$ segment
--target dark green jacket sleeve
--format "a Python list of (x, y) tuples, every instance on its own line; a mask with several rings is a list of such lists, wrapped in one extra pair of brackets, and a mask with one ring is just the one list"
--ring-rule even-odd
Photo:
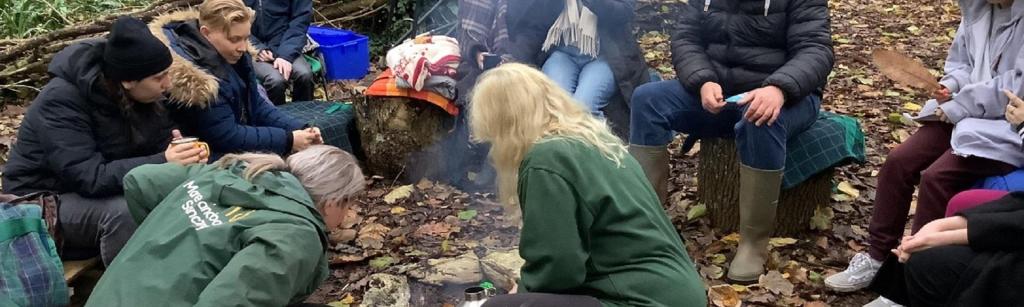
[(557, 293), (577, 288), (584, 283), (587, 271), (586, 264), (589, 257), (584, 245), (586, 240), (585, 235), (580, 229), (589, 229), (590, 225), (583, 225), (592, 218), (581, 218), (581, 215), (592, 216), (588, 210), (579, 206), (576, 191), (564, 178), (557, 174), (543, 169), (525, 169), (520, 175), (518, 194), (523, 212), (520, 248), (520, 255), (526, 261), (521, 270), (521, 286), (529, 292), (542, 292)]
[(326, 262), (322, 262), (324, 251), (316, 229), (312, 225), (290, 224), (267, 224), (248, 229), (241, 237), (245, 245), (205, 288), (194, 306), (285, 306), (309, 295), (322, 280), (316, 280), (323, 274), (316, 274), (321, 270), (326, 270)]
[(217, 167), (212, 165), (193, 165), (187, 167), (172, 163), (144, 165), (131, 170), (124, 178), (125, 197), (129, 211), (136, 223), (141, 224), (148, 214), (155, 208), (175, 189), (182, 184), (189, 178), (199, 173)]

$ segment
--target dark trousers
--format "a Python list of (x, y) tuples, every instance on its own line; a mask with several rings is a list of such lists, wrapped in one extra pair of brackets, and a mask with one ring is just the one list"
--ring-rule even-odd
[(98, 251), (104, 265), (109, 265), (133, 234), (137, 227), (135, 222), (128, 210), (125, 198), (121, 196), (116, 196), (101, 198), (86, 198), (74, 193), (60, 194), (61, 203), (59, 214), (59, 219), (64, 240), (65, 256), (70, 253), (77, 254)]
[(969, 266), (977, 254), (968, 246), (942, 246), (914, 253), (906, 264), (899, 263), (895, 256), (888, 257), (871, 285), (871, 289), (886, 298), (903, 305), (917, 306), (950, 306), (956, 299), (964, 285), (970, 282)]
[(484, 303), (483, 307), (560, 307), (564, 306), (583, 307), (602, 307), (601, 303), (595, 298), (587, 296), (538, 293), (521, 293), (523, 294), (503, 295), (494, 297), (489, 299)]
[(977, 157), (963, 157), (952, 154), (950, 143), (953, 125), (935, 122), (925, 124), (908, 139), (890, 152), (879, 173), (875, 202), (868, 229), (870, 246), (869, 253), (873, 259), (882, 260), (897, 246), (904, 233), (904, 228), (907, 221), (915, 185), (919, 189), (917, 205), (912, 227), (914, 233), (930, 221), (943, 217), (948, 203), (955, 194), (967, 190), (983, 178), (1005, 174), (1013, 171), (1016, 167), (1003, 162)]
[(809, 96), (788, 106), (783, 107), (775, 124), (757, 126), (742, 117), (748, 107), (729, 103), (719, 114), (712, 114), (704, 109), (699, 97), (689, 92), (676, 79), (644, 84), (636, 89), (632, 99), (629, 144), (652, 146), (661, 146), (669, 144), (672, 140), (674, 131), (703, 137), (735, 137), (737, 144), (737, 149), (742, 164), (761, 170), (782, 170), (785, 165), (787, 140), (811, 126), (816, 121), (822, 100), (816, 96)]
[(286, 90), (290, 82), (292, 89), (293, 101), (309, 101), (313, 100), (313, 74), (309, 63), (300, 55), (292, 64), (292, 71), (289, 80), (285, 80), (279, 71), (274, 68), (272, 63), (255, 61), (253, 66), (256, 73), (262, 82), (269, 99), (276, 105), (280, 105), (286, 103)]

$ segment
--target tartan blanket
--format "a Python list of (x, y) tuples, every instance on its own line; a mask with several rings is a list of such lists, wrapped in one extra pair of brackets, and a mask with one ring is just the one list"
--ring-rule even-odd
[(387, 69), (379, 75), (365, 93), (368, 96), (397, 97), (407, 97), (422, 100), (441, 108), (452, 116), (458, 115), (459, 111), (458, 107), (455, 103), (441, 95), (430, 91), (418, 91), (411, 89), (400, 88), (391, 70)]
[(821, 112), (816, 122), (805, 131), (797, 135), (788, 141), (786, 164), (783, 180), (783, 189), (788, 189), (794, 187), (818, 173), (827, 169), (854, 163), (862, 163), (866, 162), (864, 136), (856, 119), (850, 117), (828, 112)]
[(353, 137), (357, 135), (354, 123), (354, 111), (352, 105), (338, 102), (320, 101), (303, 101), (290, 103), (277, 107), (282, 111), (303, 122), (321, 129), (321, 134), (325, 144), (340, 148), (350, 153), (354, 153), (353, 143)]

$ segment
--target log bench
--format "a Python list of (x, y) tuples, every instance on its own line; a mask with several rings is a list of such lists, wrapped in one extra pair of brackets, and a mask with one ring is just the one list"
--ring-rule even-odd
[[(739, 197), (739, 162), (735, 143), (733, 139), (710, 138), (701, 140), (698, 168), (698, 187), (697, 196), (707, 207), (708, 217), (715, 228), (726, 233), (738, 231), (739, 219), (738, 203)], [(815, 175), (795, 187), (783, 190), (780, 195), (776, 221), (776, 228), (774, 236), (791, 236), (807, 230), (816, 208), (828, 205), (833, 187), (832, 178), (835, 172), (830, 168)]]
[[(833, 188), (833, 178), (836, 167), (852, 163), (864, 163), (866, 159), (864, 152), (864, 137), (856, 118), (823, 112), (811, 126), (788, 141), (785, 176), (782, 183), (776, 220), (775, 236), (791, 236), (810, 229), (810, 221), (818, 207), (829, 205)], [(739, 163), (735, 140), (730, 138), (702, 138), (699, 155), (698, 174), (698, 199), (706, 205), (709, 218), (715, 228), (728, 233), (738, 230), (739, 220), (738, 204), (739, 192)]]

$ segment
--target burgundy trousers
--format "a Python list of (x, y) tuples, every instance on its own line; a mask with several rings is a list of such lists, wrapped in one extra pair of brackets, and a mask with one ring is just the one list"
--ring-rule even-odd
[(912, 226), (913, 233), (932, 220), (944, 217), (947, 204), (954, 195), (970, 188), (983, 178), (1005, 174), (1013, 171), (1016, 167), (1003, 162), (977, 157), (963, 157), (952, 154), (950, 143), (953, 125), (935, 122), (925, 124), (905, 142), (899, 145), (890, 152), (879, 173), (874, 207), (868, 229), (869, 235), (869, 255), (876, 260), (884, 260), (891, 250), (897, 246), (904, 233), (915, 185), (919, 187), (918, 200)]

